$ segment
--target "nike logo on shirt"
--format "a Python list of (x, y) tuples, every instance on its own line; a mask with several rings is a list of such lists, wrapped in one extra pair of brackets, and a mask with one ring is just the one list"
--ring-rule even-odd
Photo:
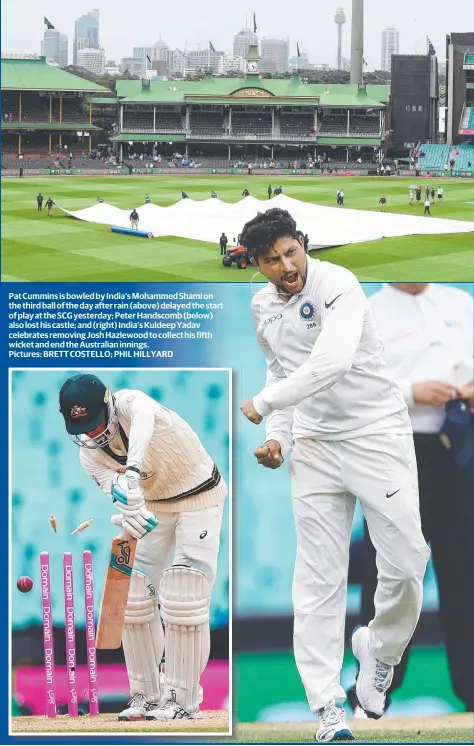
[(387, 492), (386, 495), (387, 498), (390, 498), (396, 494), (400, 491), (400, 488), (394, 492), (390, 493)]
[(334, 303), (343, 293), (342, 293), (337, 296), (331, 301), (328, 303), (329, 302), (325, 302), (325, 305), (326, 309), (330, 308)]

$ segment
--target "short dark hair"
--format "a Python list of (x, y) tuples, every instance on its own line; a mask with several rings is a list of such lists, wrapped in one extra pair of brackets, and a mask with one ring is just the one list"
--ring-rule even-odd
[(298, 239), (298, 234), (296, 230), (296, 222), (291, 216), (289, 212), (280, 208), (272, 208), (263, 213), (258, 213), (257, 216), (245, 224), (241, 236), (241, 245), (246, 248), (250, 257), (257, 259), (262, 255), (266, 254), (274, 245), (279, 238), (288, 237)]

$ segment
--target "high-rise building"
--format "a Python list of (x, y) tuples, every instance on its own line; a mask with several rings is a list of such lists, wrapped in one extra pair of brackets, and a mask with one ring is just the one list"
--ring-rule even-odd
[(75, 32), (73, 50), (73, 64), (78, 64), (78, 51), (82, 49), (99, 49), (99, 10), (95, 9), (78, 18), (75, 22)]
[(160, 39), (153, 45), (152, 56), (152, 60), (168, 60), (169, 47), (166, 43)]
[(242, 57), (245, 59), (248, 53), (249, 45), (258, 45), (258, 37), (256, 33), (247, 28), (240, 30), (234, 37), (233, 48), (233, 55)]
[(289, 44), (288, 40), (280, 39), (262, 39), (261, 44), (261, 53), (260, 72), (267, 72), (284, 73), (289, 71)]
[(67, 35), (63, 34), (62, 35), (58, 29), (48, 29), (44, 31), (44, 36), (41, 45), (41, 55), (46, 57), (47, 61), (56, 63), (61, 67), (66, 67), (68, 64), (68, 39)]
[(167, 55), (167, 69), (169, 77), (173, 77), (175, 75), (183, 75), (186, 67), (186, 52), (182, 50), (178, 49), (168, 50)]
[(59, 38), (60, 32), (55, 29), (50, 30), (45, 30), (41, 47), (42, 55), (49, 61), (59, 62)]
[(77, 51), (77, 66), (81, 67), (97, 75), (102, 75), (105, 71), (105, 51), (101, 49), (84, 48)]
[(133, 50), (133, 58), (140, 60), (141, 64), (141, 76), (144, 77), (146, 76), (146, 71), (151, 65), (147, 58), (152, 60), (152, 56), (153, 52), (152, 47), (134, 47)]
[(68, 65), (69, 54), (68, 49), (68, 36), (65, 34), (60, 34), (59, 41), (59, 64), (61, 68), (67, 67)]
[(221, 64), (221, 58), (225, 56), (223, 51), (211, 51), (207, 49), (205, 50), (191, 50), (186, 53), (186, 64), (185, 68), (187, 72), (194, 72), (200, 70), (211, 70), (213, 74), (218, 74), (219, 68)]
[(394, 54), (399, 55), (399, 31), (390, 27), (382, 30), (381, 53), (381, 70), (391, 72), (391, 59)]
[(292, 56), (289, 60), (289, 68), (290, 72), (295, 72), (299, 70), (308, 69), (310, 68), (309, 59), (307, 53), (301, 53), (299, 57), (296, 55)]
[(121, 67), (123, 73), (127, 72), (131, 75), (139, 77), (144, 77), (142, 72), (143, 66), (141, 58), (131, 57), (121, 58)]
[(112, 76), (117, 76), (121, 74), (121, 70), (119, 65), (116, 64), (115, 60), (107, 60), (105, 66), (105, 74)]
[(246, 66), (246, 62), (244, 58), (240, 56), (227, 54), (221, 57), (219, 61), (218, 70), (219, 75), (224, 75), (230, 73), (244, 73)]

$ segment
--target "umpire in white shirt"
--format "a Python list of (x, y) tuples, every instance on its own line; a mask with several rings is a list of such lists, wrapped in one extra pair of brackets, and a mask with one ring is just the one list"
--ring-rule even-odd
[(352, 648), (361, 666), (356, 691), (360, 705), (371, 718), (383, 715), (386, 691), (392, 679), (394, 665), (398, 664), (417, 624), (422, 604), (422, 583), (429, 552), (421, 531), (413, 438), (405, 400), (382, 355), (383, 345), (368, 301), (353, 273), (341, 267), (307, 257), (293, 219), (284, 209), (270, 209), (245, 224), (241, 239), (256, 266), (269, 281), (253, 298), (252, 308), (257, 338), (267, 362), (267, 378), (263, 389), (240, 407), (249, 420), (257, 425), (266, 417), (265, 442), (254, 452), (260, 464), (270, 468), (279, 468), (292, 446), (290, 469), (297, 540), (297, 553), (293, 585), (295, 658), (311, 710), (320, 717), (317, 741), (351, 740), (353, 736), (345, 721), (340, 673), (343, 659), (349, 547), (356, 498), (361, 501), (377, 551), (379, 581), (375, 594), (375, 614), (369, 624), (353, 633)]
[[(474, 710), (473, 587), (473, 495), (472, 466), (474, 451), (472, 443), (462, 462), (442, 431), (446, 429), (446, 413), (459, 405), (473, 409), (473, 298), (467, 291), (437, 284), (412, 283), (385, 284), (370, 300), (385, 345), (385, 358), (394, 371), (408, 405), (414, 432), (414, 441), (418, 465), (420, 508), (423, 534), (431, 546), (434, 566), (438, 582), (440, 613), (453, 689), (468, 711)], [(366, 531), (364, 541), (361, 619), (364, 624), (373, 617), (373, 595), (377, 582), (375, 551)], [(400, 686), (405, 674), (408, 657), (408, 649), (395, 671), (390, 693)], [(352, 691), (348, 696), (354, 706), (355, 702)], [(466, 463), (470, 459), (471, 472)]]

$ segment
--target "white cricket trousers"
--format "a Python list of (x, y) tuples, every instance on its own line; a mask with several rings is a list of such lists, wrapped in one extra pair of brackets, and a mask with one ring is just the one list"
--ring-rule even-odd
[(422, 602), (422, 583), (430, 552), (422, 534), (419, 511), (416, 461), (412, 435), (396, 434), (379, 434), (340, 441), (323, 441), (310, 438), (295, 439), (290, 465), (293, 504), (297, 539), (297, 552), (293, 582), (294, 626), (294, 648), (296, 662), (312, 712), (326, 705), (332, 697), (345, 699), (345, 692), (340, 683), (340, 674), (343, 660), (350, 537), (356, 498), (360, 500), (377, 556), (378, 584), (375, 596), (375, 617), (369, 624), (371, 650), (379, 660), (392, 665), (397, 665), (418, 623)]
[(217, 506), (179, 513), (168, 513), (156, 511), (155, 515), (158, 520), (158, 526), (142, 538), (138, 540), (134, 566), (148, 575), (158, 590), (162, 572), (171, 565), (187, 565), (204, 572), (212, 589), (216, 577), (220, 540), (220, 534), (223, 511), (223, 504)]

